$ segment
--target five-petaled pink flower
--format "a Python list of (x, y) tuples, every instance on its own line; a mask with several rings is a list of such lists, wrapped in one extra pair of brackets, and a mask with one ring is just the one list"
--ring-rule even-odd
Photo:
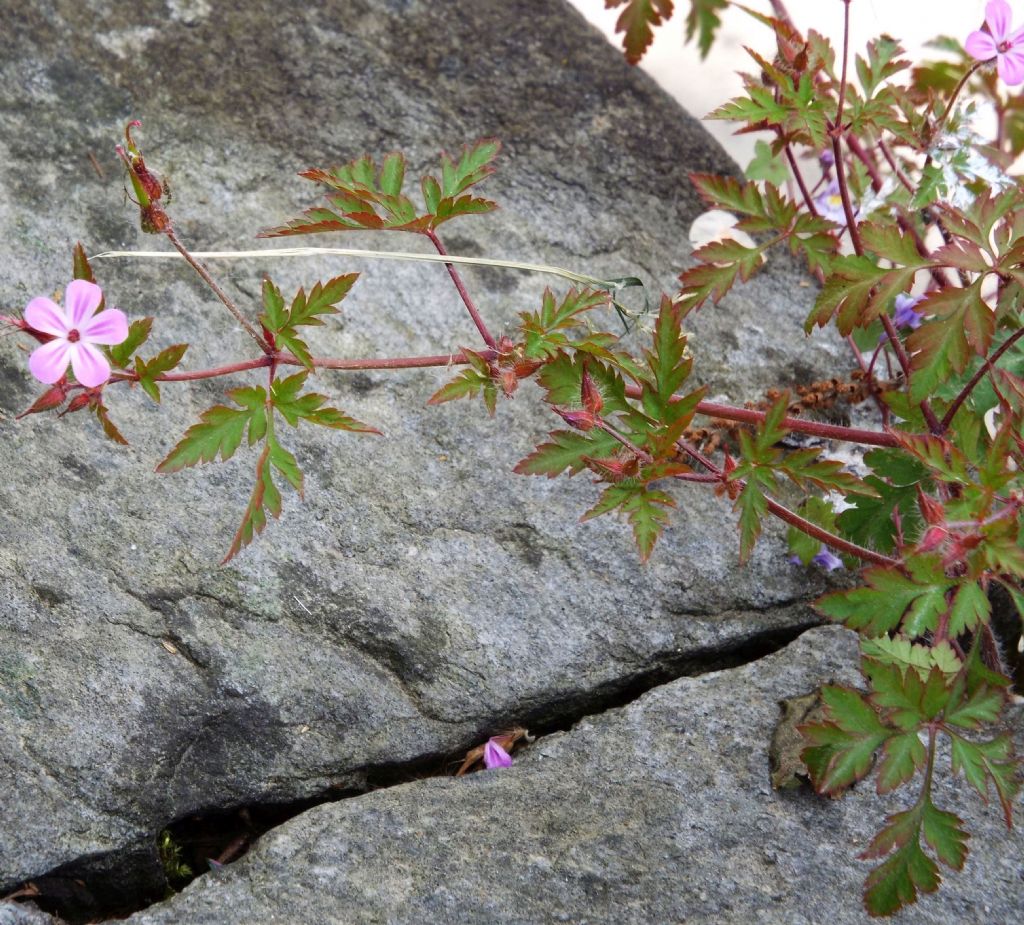
[(35, 331), (48, 335), (53, 338), (35, 350), (29, 358), (29, 370), (39, 380), (48, 384), (56, 383), (65, 373), (70, 362), (77, 381), (88, 388), (99, 386), (109, 378), (111, 371), (107, 359), (93, 344), (116, 345), (125, 340), (128, 333), (127, 318), (118, 308), (95, 313), (102, 300), (102, 292), (99, 286), (86, 280), (76, 279), (69, 283), (66, 289), (63, 309), (46, 297), (35, 298), (27, 306), (24, 313), (25, 322)]
[(512, 763), (512, 759), (508, 752), (493, 737), (485, 743), (483, 757), (485, 766), (487, 769), (511, 767)]
[(998, 74), (1005, 83), (1012, 85), (1024, 82), (1024, 27), (1011, 32), (1012, 10), (1007, 0), (989, 0), (986, 9), (985, 23), (988, 31), (979, 30), (970, 34), (966, 40), (965, 47), (968, 53), (977, 59), (986, 61), (996, 57)]

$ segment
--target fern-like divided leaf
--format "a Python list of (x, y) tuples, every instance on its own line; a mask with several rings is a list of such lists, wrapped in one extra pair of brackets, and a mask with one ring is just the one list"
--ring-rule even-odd
[(426, 174), (420, 182), (425, 207), (422, 212), (403, 191), (406, 169), (405, 155), (395, 152), (386, 155), (379, 167), (368, 154), (344, 165), (323, 169), (310, 169), (299, 174), (327, 187), (327, 205), (307, 209), (301, 217), (263, 232), (260, 236), (269, 237), (364, 229), (427, 233), (459, 215), (488, 213), (497, 207), (495, 203), (467, 192), (494, 171), (492, 164), (500, 149), (500, 142), (494, 139), (483, 139), (463, 149), (456, 158), (443, 153), (440, 158), (440, 177)]

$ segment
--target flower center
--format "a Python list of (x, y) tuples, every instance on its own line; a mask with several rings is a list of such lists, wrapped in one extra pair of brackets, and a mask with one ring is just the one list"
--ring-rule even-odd
[(77, 343), (80, 339), (80, 335), (78, 329), (73, 329), (67, 334), (66, 338), (69, 343)]
[(997, 50), (1000, 53), (1006, 53), (1014, 47), (1014, 43), (1009, 40), (1006, 40), (998, 45)]

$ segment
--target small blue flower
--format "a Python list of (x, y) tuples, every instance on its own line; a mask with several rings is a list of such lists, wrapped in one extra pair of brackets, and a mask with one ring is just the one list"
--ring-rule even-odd
[(838, 568), (843, 568), (843, 564), (840, 558), (836, 556), (826, 548), (823, 548), (810, 560), (827, 571), (831, 572)]
[(916, 305), (922, 301), (922, 296), (912, 296), (901, 293), (895, 297), (893, 318), (894, 324), (898, 327), (907, 327), (913, 330), (921, 325), (921, 316), (914, 310)]

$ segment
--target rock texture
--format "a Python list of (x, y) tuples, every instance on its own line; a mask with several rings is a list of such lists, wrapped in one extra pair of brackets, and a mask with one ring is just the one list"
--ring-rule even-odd
[[(886, 813), (901, 804), (876, 797), (871, 786), (859, 786), (840, 800), (828, 801), (804, 790), (776, 793), (769, 785), (768, 741), (779, 714), (778, 703), (828, 681), (853, 682), (856, 639), (844, 629), (812, 629), (784, 651), (741, 668), (661, 685), (623, 709), (587, 719), (567, 733), (548, 736), (520, 754), (512, 768), (459, 779), (430, 779), (318, 807), (268, 834), (242, 862), (198, 880), (170, 901), (129, 918), (134, 925), (241, 925), (254, 922), (407, 923), (458, 921), (469, 924), (562, 922), (615, 925), (656, 922), (858, 925), (870, 921), (858, 905), (859, 891), (869, 865), (854, 860)], [(1024, 844), (1018, 830), (1007, 833), (997, 806), (983, 807), (974, 794), (955, 793), (943, 785), (936, 800), (964, 817), (973, 834), (966, 870), (950, 875), (940, 894), (926, 897), (898, 917), (901, 925), (1014, 922), (1024, 904)]]
[[(221, 400), (223, 382), (168, 389), (159, 407), (137, 391), (109, 395), (110, 412), (133, 445), (114, 447), (87, 416), (13, 418), (38, 395), (15, 337), (0, 340), (0, 844), (0, 893), (57, 868), (160, 888), (153, 838), (165, 825), (192, 813), (363, 787), (374, 770), (449, 755), (512, 723), (545, 724), (592, 709), (638, 683), (732, 663), (788, 638), (815, 620), (806, 602), (823, 580), (790, 568), (772, 535), (741, 572), (730, 512), (705, 491), (680, 491), (676, 525), (646, 568), (639, 567), (625, 528), (612, 521), (576, 522), (596, 494), (585, 478), (556, 483), (510, 475), (511, 468), (555, 422), (527, 391), (489, 420), (478, 407), (425, 408), (444, 372), (321, 376), (317, 384), (345, 410), (383, 429), (387, 439), (288, 430), (285, 438), (307, 472), (306, 503), (286, 496), (284, 519), (227, 568), (217, 568), (251, 491), (252, 456), (162, 479), (152, 469), (202, 410)], [(449, 251), (554, 263), (609, 277), (640, 273), (653, 291), (670, 288), (687, 255), (686, 230), (701, 207), (686, 179), (689, 171), (732, 169), (706, 133), (558, 0), (335, 0), (288, 9), (266, 1), (0, 2), (0, 188), (0, 232), (6, 260), (0, 307), (16, 311), (35, 295), (64, 289), (75, 239), (91, 251), (167, 245), (138, 233), (112, 148), (125, 121), (140, 116), (150, 166), (170, 176), (177, 230), (196, 249), (248, 246), (257, 229), (294, 216), (316, 196), (295, 171), (401, 147), (416, 173), (433, 162), (436, 152), (488, 134), (506, 142), (499, 173), (487, 185), (501, 212), (451, 225)], [(261, 272), (270, 271), (286, 291), (349, 269), (364, 272), (339, 318), (318, 332), (316, 352), (352, 357), (446, 352), (475, 335), (442, 268), (323, 259), (300, 264), (267, 259), (216, 267), (245, 306), (254, 313)], [(827, 374), (838, 345), (796, 334), (810, 298), (794, 268), (778, 260), (749, 288), (698, 319), (699, 367), (715, 393), (755, 398), (765, 386)], [(243, 333), (183, 264), (97, 262), (109, 303), (157, 319), (152, 345), (192, 342), (183, 368), (198, 368), (251, 355)], [(498, 331), (536, 304), (547, 280), (493, 269), (466, 274), (483, 312)], [(410, 249), (416, 238), (355, 235), (320, 243)]]

